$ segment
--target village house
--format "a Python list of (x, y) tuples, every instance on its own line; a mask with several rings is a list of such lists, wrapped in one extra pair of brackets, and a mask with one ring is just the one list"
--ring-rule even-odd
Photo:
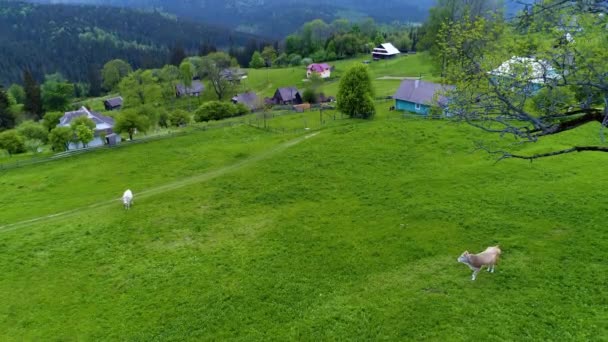
[[(94, 139), (88, 143), (88, 147), (94, 147), (106, 145), (113, 145), (119, 143), (121, 140), (119, 135), (114, 134), (113, 130), (115, 122), (113, 118), (91, 111), (83, 106), (78, 110), (65, 113), (60, 119), (58, 126), (61, 127), (69, 127), (74, 119), (84, 116), (92, 120), (96, 126), (94, 129)], [(71, 142), (69, 146), (70, 150), (83, 147), (81, 143), (77, 143)]]
[(234, 104), (242, 104), (246, 106), (253, 111), (254, 111), (260, 108), (261, 102), (260, 104), (259, 98), (255, 92), (248, 92), (244, 93), (238, 94), (231, 99)]
[(104, 106), (107, 111), (109, 111), (118, 110), (122, 108), (123, 102), (123, 98), (121, 97), (112, 97), (114, 98), (107, 99), (103, 101)]
[(428, 115), (432, 106), (437, 105), (443, 107), (447, 105), (447, 99), (443, 94), (455, 87), (428, 82), (417, 79), (406, 79), (401, 84), (399, 88), (393, 97), (395, 100), (395, 109), (397, 110), (406, 111), (423, 115)]
[(554, 82), (559, 78), (559, 75), (550, 63), (546, 61), (528, 57), (513, 57), (505, 62), (500, 65), (501, 66), (488, 73), (492, 76), (492, 80), (498, 83), (523, 89), (529, 94), (534, 94), (547, 84)]
[(299, 91), (296, 87), (285, 87), (277, 89), (273, 97), (267, 101), (272, 104), (279, 105), (287, 105), (302, 104), (303, 102), (302, 97)]
[(180, 83), (176, 85), (176, 96), (178, 97), (191, 96), (198, 97), (203, 92), (205, 88), (203, 84), (200, 80), (193, 80), (191, 86), (189, 87), (185, 87), (183, 83)]
[(307, 70), (307, 78), (310, 78), (313, 74), (317, 74), (320, 78), (325, 79), (331, 77), (331, 75), (332, 67), (329, 65), (325, 63), (319, 64), (316, 63), (308, 65)]
[(230, 69), (225, 69), (220, 72), (220, 77), (225, 80), (231, 83), (238, 84), (243, 80), (248, 78), (247, 74), (244, 70), (237, 68), (228, 68)]
[(372, 56), (374, 60), (384, 59), (388, 59), (393, 58), (399, 56), (401, 52), (395, 47), (390, 43), (384, 43), (377, 46), (377, 47), (373, 49)]

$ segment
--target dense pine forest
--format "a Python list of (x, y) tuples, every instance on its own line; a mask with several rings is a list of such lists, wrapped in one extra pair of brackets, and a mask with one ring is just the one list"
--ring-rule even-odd
[(316, 19), (321, 19), (328, 22), (340, 18), (354, 19), (365, 17), (371, 17), (380, 22), (390, 22), (394, 21), (407, 22), (422, 22), (427, 16), (428, 10), (434, 2), (433, 0), (384, 0), (380, 1), (372, 0), (335, 0), (331, 1), (321, 0), (217, 0), (195, 1), (151, 0), (28, 0), (32, 2), (45, 3), (62, 3), (108, 5), (120, 7), (147, 9), (159, 9), (165, 12), (196, 21), (230, 27), (240, 31), (253, 33), (278, 39), (283, 38), (298, 28), (306, 22)]
[(135, 68), (161, 66), (169, 62), (171, 50), (177, 48), (183, 48), (188, 54), (215, 48), (242, 47), (259, 39), (256, 36), (235, 32), (228, 29), (184, 21), (159, 12), (145, 12), (121, 8), (68, 5), (43, 5), (4, 1), (0, 0), (0, 27), (9, 29), (0, 29), (0, 84), (20, 83), (22, 79), (22, 70), (30, 69), (36, 79), (42, 79), (43, 75), (58, 72), (71, 81), (87, 81), (90, 69), (99, 70), (109, 59), (120, 58), (126, 60)]

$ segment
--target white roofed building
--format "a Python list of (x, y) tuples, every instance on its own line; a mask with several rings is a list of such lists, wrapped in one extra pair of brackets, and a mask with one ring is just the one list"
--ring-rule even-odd
[(399, 55), (400, 55), (401, 52), (395, 47), (390, 43), (384, 43), (377, 46), (377, 47), (373, 49), (372, 56), (375, 59), (386, 59), (393, 58)]

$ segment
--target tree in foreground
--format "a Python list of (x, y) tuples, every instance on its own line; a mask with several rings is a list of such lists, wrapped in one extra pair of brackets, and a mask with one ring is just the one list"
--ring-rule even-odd
[[(449, 111), (458, 118), (485, 131), (502, 135), (511, 135), (521, 141), (536, 142), (544, 137), (563, 133), (593, 122), (601, 124), (600, 136), (608, 122), (608, 33), (608, 3), (604, 1), (587, 2), (565, 1), (560, 0), (533, 6), (513, 24), (483, 19), (444, 23), (438, 37), (438, 43), (446, 61), (445, 83), (455, 85), (455, 90), (447, 94), (450, 99)], [(608, 146), (598, 145), (578, 145), (531, 155), (522, 155), (508, 151), (496, 151), (480, 144), (480, 148), (496, 154), (502, 159), (509, 158), (534, 159), (574, 152), (591, 151), (608, 152)]]
[(137, 111), (133, 110), (125, 110), (117, 117), (114, 129), (115, 131), (121, 133), (128, 133), (130, 140), (133, 140), (133, 135), (137, 132), (146, 132), (149, 127), (149, 123), (147, 117), (138, 113)]
[(375, 108), (373, 100), (374, 92), (370, 75), (366, 65), (355, 65), (347, 70), (340, 82), (337, 96), (338, 110), (347, 115), (353, 118), (358, 118), (369, 119), (373, 117), (375, 113)]

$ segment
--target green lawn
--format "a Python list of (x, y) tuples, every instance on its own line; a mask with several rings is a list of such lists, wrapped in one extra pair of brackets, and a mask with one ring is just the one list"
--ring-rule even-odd
[[(393, 95), (399, 86), (400, 80), (379, 80), (378, 78), (387, 76), (398, 77), (418, 77), (422, 76), (424, 80), (433, 81), (439, 81), (439, 77), (434, 72), (427, 54), (421, 53), (413, 55), (405, 55), (391, 60), (370, 62), (369, 68), (378, 96)], [(303, 90), (306, 86), (306, 66), (297, 67), (268, 69), (247, 69), (248, 79), (244, 81), (240, 90), (253, 90), (265, 97), (271, 97), (278, 87), (295, 86)], [(336, 96), (338, 89), (339, 79), (349, 66), (371, 59), (369, 54), (353, 59), (329, 62), (335, 69), (330, 80), (326, 81), (323, 90), (326, 94)]]
[[(608, 234), (603, 218), (605, 192), (601, 185), (608, 154), (574, 154), (530, 163), (514, 160), (499, 162), (482, 152), (473, 152), (474, 141), (482, 139), (503, 147), (512, 141), (497, 141), (465, 125), (425, 119), (401, 119), (383, 110), (373, 122), (341, 120), (304, 139), (243, 127), (195, 133), (172, 140), (153, 142), (110, 152), (103, 151), (2, 174), (2, 220), (9, 222), (77, 208), (116, 197), (128, 186), (135, 191), (135, 206), (127, 213), (118, 201), (36, 223), (0, 229), (0, 340), (474, 340), (600, 340), (608, 337), (608, 304), (606, 299)], [(472, 283), (468, 268), (455, 260), (463, 250), (477, 251), (499, 242), (504, 254), (495, 274), (483, 273)], [(523, 153), (559, 147), (572, 142), (589, 143), (598, 141), (597, 126), (590, 125), (537, 145), (513, 145)], [(273, 118), (275, 126), (289, 117)]]

